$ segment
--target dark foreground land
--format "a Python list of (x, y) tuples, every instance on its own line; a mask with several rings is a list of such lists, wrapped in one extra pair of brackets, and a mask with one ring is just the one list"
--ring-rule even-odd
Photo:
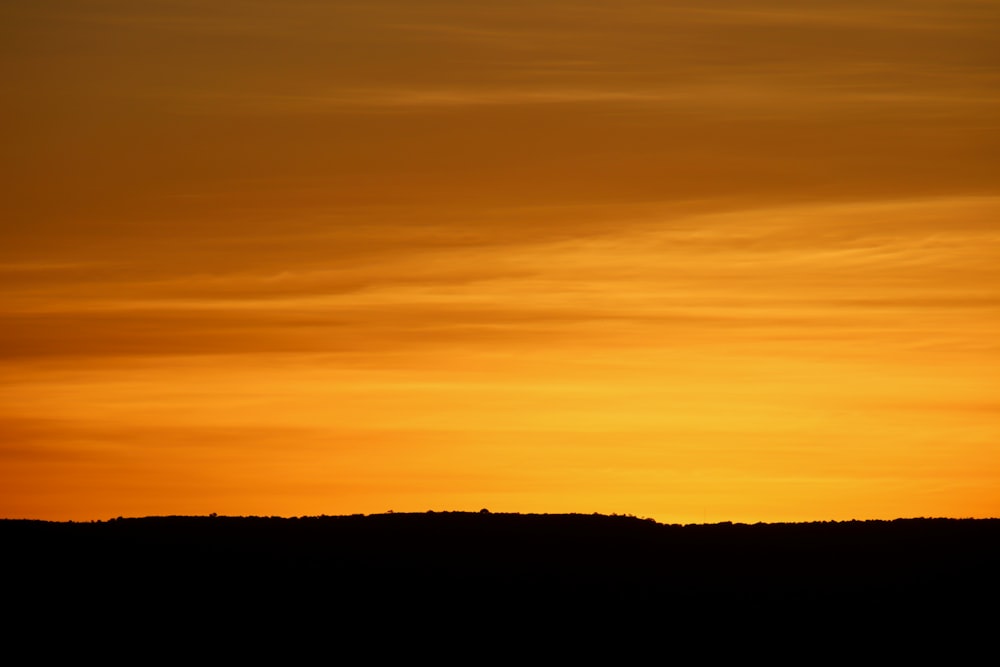
[(910, 649), (948, 629), (981, 638), (997, 633), (1000, 553), (1000, 519), (925, 519), (787, 524), (666, 525), (626, 516), (498, 514), (483, 511), (298, 518), (234, 517), (154, 517), (83, 523), (0, 520), (7, 607), (23, 624), (51, 629), (96, 626), (109, 633), (154, 633), (162, 641), (199, 632), (217, 638), (236, 628), (243, 639), (296, 636), (348, 639), (357, 628), (421, 628), (423, 639), (462, 628), (489, 632), (503, 645), (533, 628), (551, 639), (560, 627), (575, 628), (576, 642), (614, 626), (642, 628), (662, 641), (685, 641), (696, 635), (714, 642), (743, 630), (759, 638), (810, 633), (836, 642), (868, 633), (884, 637), (901, 632)]

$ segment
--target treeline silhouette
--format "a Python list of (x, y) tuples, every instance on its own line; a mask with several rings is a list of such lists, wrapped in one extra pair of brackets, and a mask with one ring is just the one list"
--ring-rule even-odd
[(779, 632), (848, 625), (857, 633), (885, 627), (888, 621), (903, 623), (912, 632), (940, 632), (942, 623), (959, 623), (970, 631), (994, 620), (1000, 558), (1000, 519), (913, 519), (806, 523), (669, 525), (631, 516), (490, 513), (482, 512), (391, 513), (371, 515), (296, 517), (163, 516), (88, 522), (0, 521), (4, 569), (10, 579), (7, 601), (27, 616), (80, 624), (103, 612), (109, 624), (134, 632), (181, 620), (190, 628), (207, 628), (223, 619), (252, 634), (312, 632), (404, 620), (411, 625), (435, 620), (449, 627), (514, 619), (528, 627), (568, 620), (596, 629), (611, 622), (654, 626), (675, 637), (690, 631), (727, 631), (737, 627)]

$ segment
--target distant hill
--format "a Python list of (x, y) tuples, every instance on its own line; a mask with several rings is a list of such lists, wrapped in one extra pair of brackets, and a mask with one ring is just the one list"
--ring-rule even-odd
[(264, 633), (317, 632), (332, 622), (343, 628), (366, 622), (459, 627), (473, 624), (571, 622), (599, 628), (614, 624), (669, 628), (671, 633), (741, 629), (782, 631), (840, 627), (845, 622), (861, 631), (896, 622), (911, 630), (955, 621), (969, 630), (996, 620), (992, 607), (999, 592), (1000, 519), (925, 519), (775, 524), (666, 525), (635, 517), (573, 514), (503, 514), (483, 511), (286, 518), (165, 516), (84, 523), (0, 520), (4, 570), (15, 581), (6, 600), (26, 614), (66, 623), (92, 621), (95, 613), (106, 613), (109, 627), (135, 628), (180, 620), (198, 627), (224, 622)]

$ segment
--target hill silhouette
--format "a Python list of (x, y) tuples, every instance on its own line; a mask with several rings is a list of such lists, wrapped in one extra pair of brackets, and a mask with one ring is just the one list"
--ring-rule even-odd
[(7, 603), (25, 618), (43, 618), (51, 626), (88, 626), (98, 618), (117, 631), (149, 635), (150, 628), (209, 628), (224, 624), (258, 637), (307, 636), (354, 627), (407, 625), (412, 628), (508, 627), (537, 628), (560, 622), (598, 632), (613, 627), (657, 628), (677, 639), (693, 633), (839, 632), (870, 633), (896, 623), (911, 633), (942, 633), (946, 626), (972, 633), (996, 619), (989, 607), (1000, 589), (996, 565), (1000, 560), (1000, 519), (917, 519), (779, 524), (735, 524), (667, 525), (636, 517), (574, 514), (505, 514), (484, 512), (440, 512), (286, 518), (271, 517), (177, 516), (126, 518), (88, 523), (0, 520), (4, 570), (10, 578)]

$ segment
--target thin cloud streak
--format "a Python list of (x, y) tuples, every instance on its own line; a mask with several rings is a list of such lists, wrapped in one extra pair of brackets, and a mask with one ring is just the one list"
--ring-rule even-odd
[(234, 272), (201, 275), (170, 265), (175, 274), (140, 282), (129, 276), (45, 293), (44, 283), (13, 297), (2, 336), (7, 356), (122, 354), (251, 353), (299, 350), (341, 352), (463, 344), (495, 345), (505, 341), (550, 341), (561, 336), (582, 342), (594, 335), (606, 345), (661, 337), (695, 347), (724, 341), (808, 338), (821, 331), (826, 341), (931, 340), (949, 336), (975, 347), (998, 332), (1000, 321), (996, 316), (1000, 237), (991, 224), (1000, 208), (996, 200), (976, 198), (787, 208), (648, 220), (616, 233), (612, 225), (589, 239), (526, 243), (474, 246), (415, 245), (341, 268), (289, 269), (279, 274), (254, 275), (248, 262)]
[(838, 84), (836, 80), (818, 85), (813, 81), (789, 80), (779, 72), (775, 77), (724, 78), (663, 88), (637, 86), (633, 88), (579, 87), (555, 88), (548, 86), (514, 88), (422, 87), (345, 88), (325, 93), (321, 90), (292, 93), (208, 92), (197, 94), (164, 93), (153, 97), (182, 113), (235, 114), (291, 114), (354, 113), (379, 110), (421, 112), (464, 108), (548, 105), (584, 105), (595, 110), (623, 108), (711, 113), (729, 116), (735, 107), (745, 114), (795, 118), (803, 113), (826, 118), (842, 114), (871, 112), (885, 114), (894, 110), (909, 117), (946, 118), (950, 116), (988, 119), (1000, 109), (1000, 96), (987, 93), (1000, 81), (995, 75), (972, 78), (962, 87), (956, 87), (953, 73), (942, 72), (940, 77), (948, 86), (938, 90), (918, 89), (892, 85), (855, 87)]

